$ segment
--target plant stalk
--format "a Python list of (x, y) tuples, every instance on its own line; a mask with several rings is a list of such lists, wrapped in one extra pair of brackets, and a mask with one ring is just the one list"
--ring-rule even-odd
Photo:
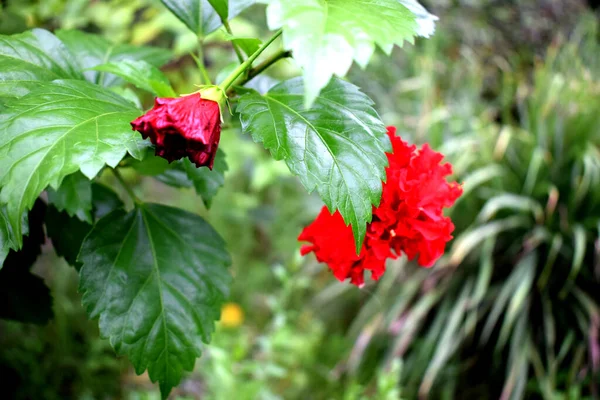
[(203, 42), (203, 38), (199, 38), (198, 41), (199, 42), (198, 49), (198, 57), (196, 60), (197, 65), (200, 71), (203, 82), (201, 82), (205, 85), (210, 85), (212, 84), (207, 70), (204, 64), (204, 55)]
[[(241, 86), (248, 82), (257, 76), (270, 67), (278, 61), (282, 59), (287, 58), (292, 56), (292, 51), (281, 50), (270, 57), (266, 59), (254, 68), (249, 69), (247, 74), (244, 76), (243, 80), (239, 82)], [(228, 96), (232, 94), (232, 89), (229, 89), (227, 93)]]
[(237, 78), (245, 72), (252, 64), (261, 53), (281, 35), (282, 30), (280, 29), (254, 53), (234, 70), (224, 81), (218, 85), (226, 92), (229, 87), (235, 82)]
[(135, 194), (124, 179), (120, 172), (115, 168), (111, 168), (112, 172), (121, 185), (125, 190), (134, 203), (135, 204), (142, 204), (142, 202)]
[[(244, 61), (244, 57), (238, 45), (232, 40), (231, 43), (233, 48), (240, 63), (241, 65)], [(226, 20), (222, 20), (222, 22), (227, 32), (232, 36), (234, 36), (228, 21)]]

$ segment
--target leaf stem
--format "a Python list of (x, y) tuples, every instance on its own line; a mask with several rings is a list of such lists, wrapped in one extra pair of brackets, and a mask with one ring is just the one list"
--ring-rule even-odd
[(203, 38), (199, 36), (198, 43), (198, 55), (196, 61), (198, 67), (201, 74), (201, 77), (203, 81), (202, 83), (206, 85), (212, 85), (211, 80), (207, 70), (204, 64), (204, 59)]
[[(240, 85), (243, 85), (251, 80), (260, 74), (278, 61), (284, 58), (292, 57), (292, 52), (285, 50), (281, 50), (274, 54), (253, 68), (249, 69), (247, 74), (241, 82), (240, 80)], [(227, 94), (228, 96), (232, 94), (233, 90), (230, 88)]]
[[(244, 61), (244, 57), (240, 50), (239, 46), (232, 40), (231, 43), (238, 59), (241, 65)], [(227, 32), (232, 36), (234, 36), (228, 21), (225, 19), (223, 19), (222, 22)]]
[(124, 179), (120, 172), (115, 168), (111, 168), (112, 172), (121, 185), (135, 204), (142, 204), (142, 202), (135, 194)]
[(224, 81), (218, 85), (225, 91), (232, 85), (239, 76), (247, 70), (261, 53), (281, 35), (282, 30), (280, 29), (267, 41), (262, 44), (260, 48), (234, 70)]

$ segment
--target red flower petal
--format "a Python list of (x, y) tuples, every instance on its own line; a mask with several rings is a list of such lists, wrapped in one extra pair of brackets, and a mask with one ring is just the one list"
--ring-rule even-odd
[(139, 131), (144, 139), (149, 138), (156, 147), (156, 155), (161, 156), (171, 162), (186, 156), (199, 167), (206, 166), (212, 169), (220, 138), (221, 126), (220, 108), (218, 103), (212, 100), (202, 99), (199, 93), (175, 98), (156, 98), (154, 108), (130, 123), (133, 129)]
[(350, 279), (353, 284), (360, 286), (364, 283), (364, 271), (369, 269), (373, 280), (379, 279), (385, 271), (385, 262), (387, 258), (395, 258), (404, 253), (410, 259), (418, 258), (419, 265), (430, 266), (442, 255), (454, 229), (451, 220), (443, 215), (443, 209), (452, 205), (462, 193), (462, 187), (455, 183), (448, 183), (445, 178), (452, 173), (452, 166), (448, 163), (439, 165), (444, 156), (434, 151), (426, 144), (419, 151), (415, 145), (410, 145), (395, 136), (396, 128), (388, 127), (388, 134), (392, 143), (393, 153), (388, 155), (389, 165), (386, 171), (387, 179), (383, 186), (382, 198), (379, 206), (373, 208), (373, 220), (368, 226), (365, 240), (359, 256), (356, 255), (351, 227), (346, 226), (341, 216), (337, 210), (332, 216), (324, 207), (313, 223), (304, 229), (298, 240), (313, 243), (302, 247), (302, 256), (313, 251), (318, 261), (326, 263), (339, 280)]

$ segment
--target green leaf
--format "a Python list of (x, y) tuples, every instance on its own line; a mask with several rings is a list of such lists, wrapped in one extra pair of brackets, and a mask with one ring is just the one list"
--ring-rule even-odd
[(414, 14), (418, 27), (416, 31), (417, 35), (424, 37), (430, 37), (435, 31), (435, 23), (438, 19), (438, 17), (429, 13), (418, 1), (414, 0), (397, 0)]
[[(54, 206), (49, 206), (46, 214), (45, 221), (47, 234), (50, 239), (57, 254), (62, 257), (71, 265), (79, 270), (82, 264), (77, 261), (77, 257), (84, 239), (92, 228), (92, 224), (71, 216), (65, 212), (58, 211)], [(124, 205), (113, 190), (107, 187), (97, 183), (93, 183), (91, 187), (91, 193), (93, 208), (94, 219), (98, 219), (107, 214), (117, 209), (123, 209)]]
[(15, 97), (21, 97), (37, 87), (42, 83), (58, 79), (83, 79), (83, 76), (79, 70), (79, 66), (63, 43), (51, 33), (42, 29), (34, 29), (34, 30), (10, 36), (0, 35), (0, 96)]
[(193, 32), (198, 35), (204, 36), (218, 29), (222, 24), (221, 18), (233, 18), (255, 2), (255, 0), (161, 0), (164, 5)]
[(123, 60), (125, 61), (102, 64), (93, 68), (97, 71), (109, 72), (122, 78), (126, 81), (141, 89), (154, 94), (159, 97), (176, 97), (176, 94), (167, 78), (159, 69), (144, 61)]
[(98, 317), (102, 337), (108, 337), (117, 353), (128, 356), (138, 375), (147, 369), (151, 380), (158, 381), (164, 398), (181, 381), (183, 371), (192, 371), (196, 358), (200, 356), (201, 341), (208, 343), (214, 328), (214, 320), (219, 318), (221, 305), (228, 295), (230, 278), (227, 268), (230, 262), (223, 240), (201, 217), (179, 209), (148, 203), (128, 213), (116, 211), (100, 219), (84, 242), (79, 258), (83, 265), (80, 275), (80, 289), (83, 294), (82, 301), (92, 319)]
[(348, 71), (354, 59), (362, 68), (367, 65), (377, 46), (389, 55), (394, 45), (402, 45), (404, 41), (412, 41), (418, 29), (414, 14), (397, 0), (275, 0), (270, 3), (267, 10), (268, 21), (271, 29), (283, 28), (283, 41), (285, 49), (293, 51), (294, 58), (303, 70), (304, 80), (306, 87), (305, 107), (310, 107), (322, 88), (326, 86), (333, 75), (343, 77)]
[(195, 189), (197, 194), (201, 196), (206, 207), (210, 208), (212, 204), (212, 200), (220, 188), (224, 183), (224, 173), (228, 170), (228, 166), (225, 160), (225, 154), (220, 148), (217, 152), (212, 172), (209, 168), (198, 168), (187, 159), (183, 160), (182, 165), (184, 170), (191, 181)]
[(214, 10), (215, 10), (222, 20), (226, 20), (228, 19), (229, 7), (229, 1), (227, 0), (208, 0), (208, 1)]
[(11, 104), (5, 113), (5, 117), (0, 123), (0, 167), (0, 203), (7, 204), (8, 217), (17, 245), (21, 245), (21, 214), (30, 208), (37, 197), (48, 185), (57, 189), (64, 177), (79, 170), (91, 180), (105, 164), (115, 167), (128, 151), (135, 158), (141, 157), (144, 148), (148, 146), (137, 133), (131, 130), (130, 121), (139, 116), (139, 111), (129, 102), (107, 90), (84, 81), (56, 81), (46, 84)]
[(6, 214), (6, 210), (5, 206), (0, 206), (0, 269), (2, 269), (3, 264), (10, 250), (17, 247), (14, 243), (12, 234), (12, 230), (10, 225)]
[(263, 41), (257, 38), (243, 37), (239, 37), (231, 35), (227, 31), (223, 31), (222, 34), (224, 40), (231, 41), (242, 49), (246, 55), (250, 56), (251, 55), (258, 50)]
[(57, 190), (48, 187), (48, 200), (60, 211), (66, 211), (71, 216), (75, 216), (81, 220), (92, 224), (92, 184), (90, 180), (80, 172), (78, 171), (65, 177)]
[(114, 63), (127, 60), (133, 61), (137, 60), (146, 62), (156, 67), (160, 67), (172, 58), (172, 53), (167, 49), (144, 46), (136, 46), (124, 44), (113, 44), (100, 36), (75, 30), (59, 30), (57, 35), (64, 43), (79, 62), (82, 68), (87, 70), (84, 73), (86, 79), (91, 82), (101, 84), (105, 86), (114, 86), (119, 84), (123, 81), (115, 75), (102, 73), (90, 69), (99, 65), (109, 63)]
[(330, 211), (339, 210), (346, 224), (352, 224), (357, 250), (361, 247), (366, 231), (366, 225), (372, 219), (372, 205), (379, 205), (387, 160), (385, 152), (391, 150), (385, 127), (372, 107), (373, 102), (355, 86), (339, 79), (333, 79), (315, 100), (314, 107), (309, 110), (303, 108), (304, 89), (301, 77), (284, 82), (274, 87), (264, 96), (254, 92), (240, 97), (237, 110), (240, 114), (243, 132), (251, 134), (255, 142), (262, 142), (277, 160), (285, 160), (292, 173), (298, 176), (309, 193), (316, 189)]
[(92, 183), (92, 198), (94, 218), (97, 219), (101, 218), (114, 210), (125, 207), (123, 203), (116, 193), (111, 189), (99, 183)]
[[(201, 196), (206, 207), (210, 208), (212, 201), (218, 190), (224, 183), (224, 173), (228, 170), (228, 166), (225, 160), (225, 153), (219, 148), (212, 171), (206, 167), (198, 168), (187, 159), (176, 161), (170, 164), (160, 157), (150, 157), (144, 161), (132, 163), (131, 166), (141, 174), (153, 176), (158, 180), (170, 186), (180, 188), (184, 188), (194, 187), (197, 194)], [(153, 159), (163, 160), (159, 162)]]
[(79, 270), (82, 264), (77, 261), (77, 256), (80, 250), (83, 241), (92, 228), (90, 223), (83, 221), (64, 212), (58, 211), (54, 206), (49, 206), (45, 218), (47, 234), (51, 241), (57, 255), (64, 258), (68, 264), (73, 266)]

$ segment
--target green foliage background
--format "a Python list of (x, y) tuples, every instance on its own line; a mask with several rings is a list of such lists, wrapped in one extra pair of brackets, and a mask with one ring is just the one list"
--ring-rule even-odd
[[(578, 399), (598, 397), (600, 344), (600, 276), (596, 244), (600, 227), (600, 41), (598, 18), (581, 1), (539, 1), (423, 2), (440, 19), (435, 37), (394, 52), (391, 60), (378, 52), (367, 69), (351, 68), (351, 79), (376, 101), (376, 107), (386, 123), (397, 126), (401, 135), (414, 142), (429, 142), (455, 165), (456, 179), (465, 183), (465, 194), (451, 213), (458, 230), (446, 258), (430, 271), (401, 261), (390, 265), (384, 279), (361, 290), (335, 281), (324, 266), (300, 257), (295, 237), (322, 207), (318, 197), (306, 195), (298, 180), (248, 137), (225, 130), (221, 139), (229, 167), (224, 186), (216, 196), (209, 214), (192, 188), (179, 190), (140, 175), (133, 165), (125, 177), (147, 200), (178, 206), (204, 215), (230, 245), (235, 279), (230, 301), (243, 312), (243, 319), (221, 324), (194, 371), (172, 395), (180, 398), (235, 399), (315, 398), (320, 399), (387, 399), (428, 397), (449, 399), (510, 398)], [(116, 359), (108, 343), (98, 338), (97, 323), (87, 321), (77, 289), (77, 273), (53, 253), (49, 243), (34, 269), (51, 289), (55, 319), (44, 327), (0, 320), (0, 375), (8, 377), (7, 398), (108, 398), (151, 399), (160, 397), (146, 377), (136, 377), (123, 359)], [(188, 54), (197, 39), (156, 0), (84, 0), (6, 1), (0, 15), (0, 34), (18, 33), (36, 26), (48, 29), (83, 29), (119, 43), (149, 44), (174, 49), (176, 59), (163, 68), (179, 92), (187, 92), (198, 79), (196, 65)], [(205, 55), (212, 78), (229, 69), (236, 59), (229, 46), (209, 40)], [(238, 36), (263, 36), (264, 12), (258, 5), (231, 22)], [(291, 61), (284, 61), (252, 85), (261, 92), (297, 71)], [(112, 177), (101, 177), (110, 186)]]

